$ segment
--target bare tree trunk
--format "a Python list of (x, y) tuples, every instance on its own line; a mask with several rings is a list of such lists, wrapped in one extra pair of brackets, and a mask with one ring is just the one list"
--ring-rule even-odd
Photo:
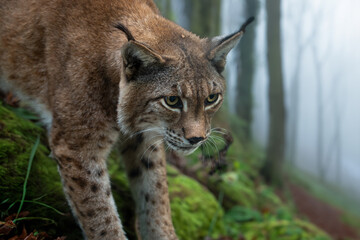
[(173, 17), (172, 16), (171, 11), (172, 13), (171, 6), (171, 0), (154, 0), (154, 1), (159, 9), (163, 15), (165, 17), (172, 20), (175, 20), (171, 18)]
[[(312, 34), (304, 41), (301, 36), (302, 32), (303, 24), (308, 4), (306, 1), (301, 1), (298, 11), (302, 13), (301, 17), (295, 17), (293, 26), (295, 30), (296, 36), (296, 42), (291, 43), (297, 47), (294, 60), (295, 60), (295, 68), (291, 78), (291, 81), (289, 95), (289, 106), (287, 114), (288, 120), (287, 137), (286, 143), (288, 151), (287, 157), (290, 161), (290, 163), (294, 165), (297, 154), (298, 124), (299, 111), (300, 91), (301, 83), (300, 76), (302, 69), (302, 62), (304, 53), (312, 40)], [(312, 32), (316, 31), (316, 28), (313, 28)]]
[[(246, 124), (241, 131), (243, 135), (241, 138), (244, 142), (249, 142), (251, 139), (252, 106), (252, 91), (255, 69), (255, 26), (251, 26), (253, 27), (248, 28), (245, 34), (240, 42), (238, 50), (241, 52), (238, 55), (239, 59), (238, 63), (240, 71), (238, 72), (237, 81), (237, 94), (236, 111), (237, 116), (241, 118)], [(246, 0), (246, 4), (245, 11), (248, 16), (256, 16), (257, 14), (259, 5), (257, 0)]]
[[(330, 165), (334, 167), (335, 171), (334, 170), (335, 177), (331, 180), (336, 180), (339, 185), (341, 184), (341, 169), (342, 165), (341, 164), (342, 146), (341, 125), (345, 107), (344, 105), (340, 105), (338, 100), (340, 95), (339, 91), (339, 79), (341, 79), (341, 72), (333, 75), (332, 85), (332, 89), (330, 94), (332, 103), (331, 105), (333, 110), (334, 129), (334, 133), (331, 141), (327, 150), (326, 159), (327, 164), (328, 168), (330, 168)], [(326, 169), (326, 173), (328, 173), (329, 169)]]
[(188, 8), (191, 12), (190, 21), (191, 25), (189, 31), (193, 32), (201, 37), (215, 36), (219, 34), (220, 30), (220, 0), (200, 0), (194, 1), (190, 0), (186, 0), (189, 7)]
[(313, 42), (311, 46), (312, 51), (315, 69), (315, 77), (317, 85), (316, 93), (317, 103), (317, 164), (318, 172), (320, 180), (325, 180), (327, 169), (327, 163), (325, 158), (324, 160), (324, 109), (323, 90), (322, 83), (323, 77), (323, 73), (324, 65), (326, 61), (325, 59), (326, 53), (321, 57), (316, 46)]
[[(324, 122), (323, 118), (324, 114), (323, 99), (323, 93), (321, 83), (322, 75), (321, 70), (323, 69), (317, 69), (316, 72), (317, 94), (316, 93), (317, 99), (317, 130), (318, 134), (317, 139), (317, 159), (319, 176), (321, 180), (325, 180), (325, 175), (326, 167), (324, 166), (323, 147), (323, 135), (324, 137), (323, 126)], [(315, 59), (316, 64), (314, 65), (319, 66), (321, 66), (320, 62)]]
[(267, 18), (267, 44), (268, 52), (267, 56), (269, 73), (269, 87), (268, 91), (269, 103), (269, 127), (268, 144), (266, 154), (265, 164), (263, 169), (263, 173), (266, 180), (276, 185), (280, 185), (282, 177), (282, 166), (284, 158), (285, 121), (284, 93), (283, 84), (282, 66), (280, 24), (281, 0), (266, 0)]

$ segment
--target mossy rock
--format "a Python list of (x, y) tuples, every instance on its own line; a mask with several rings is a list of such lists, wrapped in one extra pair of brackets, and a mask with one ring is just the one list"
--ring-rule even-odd
[[(40, 220), (36, 221), (26, 221), (25, 225), (30, 229), (44, 230), (49, 234), (58, 236), (67, 235), (74, 239), (82, 237), (79, 228), (77, 228), (64, 196), (60, 179), (55, 162), (49, 156), (50, 152), (47, 146), (45, 130), (31, 121), (23, 119), (5, 107), (0, 103), (0, 201), (5, 203), (0, 205), (1, 218), (18, 211), (19, 201), (22, 197), (24, 183), (29, 161), (30, 154), (38, 136), (41, 138), (41, 142), (37, 148), (27, 184), (25, 200), (33, 202), (25, 202), (21, 210), (30, 212), (29, 217), (38, 217), (50, 219), (56, 222), (57, 227), (49, 221)], [(37, 204), (36, 202), (44, 203), (64, 213), (64, 215), (60, 215), (50, 208)], [(16, 203), (10, 209), (11, 203)]]
[(175, 168), (168, 166), (168, 176), (170, 200), (171, 202), (172, 217), (176, 233), (181, 240), (191, 240), (204, 239), (206, 236), (217, 237), (221, 235), (225, 235), (225, 229), (223, 221), (223, 217), (224, 213), (223, 210), (213, 195), (206, 189), (196, 181), (179, 173)]
[[(26, 221), (26, 226), (31, 230), (45, 231), (54, 236), (67, 236), (67, 239), (82, 239), (82, 235), (73, 218), (63, 193), (60, 179), (55, 162), (49, 156), (50, 152), (47, 146), (45, 130), (31, 121), (21, 118), (0, 103), (0, 203), (4, 202), (0, 207), (1, 217), (17, 212), (19, 205), (18, 203), (8, 210), (11, 204), (21, 199), (23, 186), (28, 166), (30, 153), (38, 136), (42, 139), (38, 147), (33, 162), (27, 186), (26, 200), (38, 199), (37, 201), (48, 205), (66, 214), (60, 215), (50, 208), (33, 203), (25, 203), (22, 209), (24, 211), (30, 211), (29, 217), (41, 217), (55, 220), (56, 226), (48, 221)], [(178, 235), (181, 240), (193, 240), (202, 239), (210, 233), (214, 236), (224, 233), (224, 226), (222, 222), (223, 211), (212, 194), (194, 180), (186, 177), (173, 168), (169, 167), (168, 179), (173, 221)], [(129, 184), (118, 157), (118, 153), (114, 150), (109, 159), (109, 170), (111, 177), (113, 193), (121, 218), (126, 219), (125, 228), (129, 239), (136, 239), (134, 231), (134, 205), (129, 188)]]

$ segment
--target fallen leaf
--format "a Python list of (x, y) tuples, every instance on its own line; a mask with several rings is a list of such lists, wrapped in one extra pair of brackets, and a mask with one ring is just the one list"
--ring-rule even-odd
[(37, 240), (38, 238), (37, 237), (32, 234), (34, 233), (30, 233), (29, 235), (24, 238), (24, 240)]
[(17, 236), (15, 236), (8, 239), (9, 240), (24, 240), (22, 239)]
[(8, 93), (7, 93), (4, 100), (5, 100), (6, 104), (7, 104), (13, 107), (18, 107), (19, 105), (19, 101), (21, 101), (10, 92)]
[(0, 222), (0, 235), (8, 235), (15, 227), (16, 229), (16, 225), (11, 221), (13, 220), (9, 220), (5, 222)]
[(54, 239), (52, 238), (45, 232), (41, 232), (37, 235), (37, 239), (39, 240), (43, 240)]
[[(18, 218), (23, 217), (25, 217), (29, 215), (31, 213), (28, 211), (22, 211), (24, 212), (20, 212), (18, 216)], [(12, 214), (5, 218), (5, 221), (12, 220), (14, 220), (16, 217), (17, 213), (13, 213), (15, 214)]]
[(20, 234), (19, 239), (25, 239), (27, 236), (28, 235), (26, 229), (24, 225), (23, 228), (21, 235)]

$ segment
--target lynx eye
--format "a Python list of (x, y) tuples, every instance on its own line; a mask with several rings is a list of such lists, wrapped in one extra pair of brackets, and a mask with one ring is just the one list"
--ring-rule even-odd
[(208, 105), (212, 104), (216, 102), (219, 96), (219, 94), (213, 94), (209, 95), (206, 99), (205, 104)]
[(164, 99), (166, 104), (171, 107), (174, 108), (182, 108), (183, 106), (182, 102), (180, 98), (181, 97), (175, 96), (168, 96), (170, 97), (165, 97)]

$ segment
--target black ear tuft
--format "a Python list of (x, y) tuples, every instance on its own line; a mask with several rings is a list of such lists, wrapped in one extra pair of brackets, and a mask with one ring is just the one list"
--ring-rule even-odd
[(134, 37), (133, 36), (129, 30), (129, 29), (124, 26), (123, 24), (119, 23), (115, 26), (115, 27), (120, 30), (122, 31), (126, 34), (128, 41), (132, 40), (135, 41)]
[(249, 18), (248, 18), (246, 22), (242, 25), (239, 31), (241, 31), (245, 33), (246, 28), (249, 24), (255, 20), (255, 17), (253, 16)]
[(232, 34), (222, 37), (216, 37), (211, 39), (210, 42), (210, 49), (207, 55), (208, 59), (210, 60), (217, 71), (221, 73), (224, 69), (225, 68), (226, 58), (231, 49), (234, 48), (237, 43), (238, 43), (245, 32), (247, 26), (255, 19), (254, 17), (250, 17), (241, 27), (238, 31)]

